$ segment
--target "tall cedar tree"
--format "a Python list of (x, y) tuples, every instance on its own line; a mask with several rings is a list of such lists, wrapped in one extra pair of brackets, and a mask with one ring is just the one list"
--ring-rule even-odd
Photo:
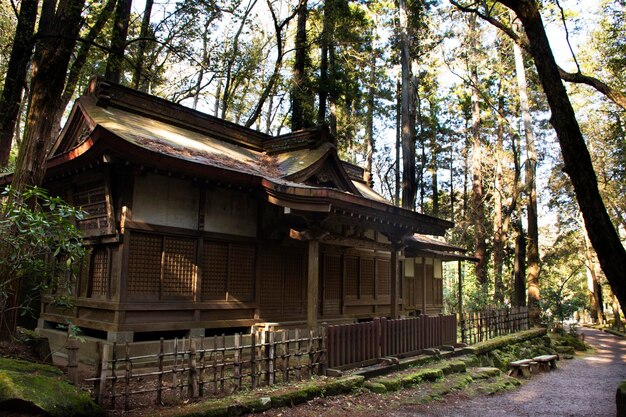
[(121, 79), (123, 64), (129, 25), (132, 0), (117, 0), (117, 4), (115, 10), (113, 28), (111, 36), (111, 43), (109, 56), (106, 67), (105, 74), (105, 78), (112, 82), (119, 83)]
[[(12, 186), (18, 196), (28, 186), (41, 185), (45, 172), (45, 161), (54, 130), (53, 118), (61, 105), (61, 97), (64, 87), (69, 63), (81, 25), (81, 15), (85, 0), (62, 0), (57, 4), (57, 0), (44, 0), (38, 30), (38, 38), (32, 64), (33, 68), (30, 99), (26, 120), (24, 137), (18, 153)], [(21, 282), (16, 281), (9, 293), (13, 294), (7, 301), (6, 310), (0, 313), (2, 325), (0, 332), (0, 338), (6, 338), (14, 332), (16, 324), (16, 309)]]
[(26, 120), (24, 137), (18, 154), (12, 187), (17, 190), (23, 190), (26, 185), (41, 185), (45, 172), (45, 160), (54, 132), (52, 120), (61, 105), (61, 97), (65, 84), (69, 62), (75, 46), (81, 25), (81, 13), (86, 0), (59, 0), (44, 0), (39, 25), (39, 34), (32, 63), (33, 72), (30, 92), (30, 100)]
[(477, 38), (479, 35), (477, 28), (476, 16), (472, 15), (470, 18), (470, 75), (472, 83), (471, 105), (472, 121), (472, 157), (471, 161), (472, 179), (472, 222), (474, 226), (474, 245), (475, 255), (478, 259), (476, 266), (476, 275), (478, 282), (485, 290), (488, 283), (487, 276), (487, 260), (486, 233), (484, 223), (485, 217), (483, 181), (482, 175), (483, 145), (482, 141), (478, 75), (477, 42)]
[(537, 164), (537, 154), (534, 133), (527, 92), (527, 86), (524, 63), (521, 49), (514, 43), (514, 51), (520, 108), (522, 116), (526, 146), (525, 182), (524, 188), (527, 195), (526, 204), (528, 230), (527, 245), (527, 276), (526, 280), (528, 287), (528, 303), (531, 322), (539, 324), (540, 306), (540, 276), (540, 269), (537, 196), (536, 174)]
[(17, 119), (22, 98), (22, 93), (26, 80), (27, 72), (34, 44), (34, 32), (39, 0), (22, 0), (12, 48), (3, 91), (0, 101), (0, 167), (6, 167), (8, 163)]
[(291, 97), (291, 131), (299, 130), (308, 126), (307, 119), (305, 115), (305, 103), (307, 94), (306, 89), (306, 76), (305, 72), (307, 57), (307, 34), (306, 29), (308, 10), (307, 1), (303, 0), (298, 11), (297, 18), (297, 26), (295, 42), (295, 57), (293, 71), (293, 75)]
[(564, 170), (571, 179), (578, 203), (582, 213), (589, 238), (598, 256), (599, 261), (614, 293), (620, 301), (622, 311), (626, 306), (626, 282), (624, 275), (626, 268), (626, 252), (612, 223), (600, 194), (597, 179), (589, 152), (587, 148), (566, 90), (561, 80), (561, 75), (551, 50), (537, 3), (532, 0), (501, 0), (501, 3), (513, 10), (522, 23), (528, 38), (530, 52), (534, 59), (538, 74), (552, 112), (550, 120), (557, 134), (564, 162)]

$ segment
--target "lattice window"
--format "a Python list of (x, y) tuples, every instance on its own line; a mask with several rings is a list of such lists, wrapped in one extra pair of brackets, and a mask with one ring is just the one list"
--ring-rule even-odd
[(278, 319), (282, 317), (283, 291), (283, 254), (275, 248), (270, 248), (261, 251), (259, 255), (260, 265), (259, 269), (260, 279), (260, 309), (264, 319)]
[(433, 266), (431, 265), (426, 265), (425, 275), (426, 291), (425, 289), (426, 296), (426, 300), (428, 304), (434, 304), (433, 289)]
[(110, 226), (108, 216), (106, 189), (102, 179), (98, 181), (82, 185), (77, 188), (73, 196), (73, 204), (82, 208), (86, 213), (84, 219), (78, 221), (79, 228), (84, 231), (86, 235), (91, 236), (95, 234), (106, 234), (110, 232)]
[(284, 315), (291, 317), (297, 316), (304, 312), (305, 301), (303, 295), (304, 291), (304, 260), (302, 254), (294, 253), (286, 253), (284, 258), (285, 262), (284, 291)]
[(434, 295), (433, 293), (434, 303), (436, 305), (442, 305), (443, 303), (443, 280), (436, 277), (433, 281), (434, 285), (433, 284), (433, 289)]
[(374, 259), (362, 258), (360, 260), (360, 293), (361, 297), (374, 297), (374, 286), (375, 268), (375, 264)]
[(337, 256), (325, 255), (324, 262), (324, 298), (330, 300), (336, 300), (341, 298), (341, 257)]
[(254, 299), (254, 261), (255, 249), (253, 245), (239, 244), (231, 244), (230, 250), (228, 287), (229, 299), (233, 298), (239, 301), (250, 301)]
[(226, 300), (228, 269), (228, 243), (204, 241), (204, 245), (202, 261), (202, 298), (208, 300)]
[(346, 290), (346, 295), (351, 296), (358, 297), (358, 288), (359, 284), (358, 280), (359, 276), (359, 261), (358, 257), (350, 256), (345, 256), (345, 268)]
[(104, 248), (98, 248), (93, 251), (92, 255), (91, 286), (91, 296), (108, 296), (109, 290), (109, 251)]
[(161, 236), (138, 233), (132, 233), (130, 240), (128, 268), (128, 293), (135, 295), (148, 295), (159, 294), (160, 287), (161, 265), (161, 258), (163, 242)]
[(163, 284), (162, 293), (165, 296), (181, 296), (188, 297), (193, 296), (195, 284), (196, 268), (196, 245), (197, 241), (194, 239), (176, 238), (166, 237), (164, 244)]
[(377, 262), (377, 295), (384, 296), (390, 295), (390, 262), (386, 260), (378, 259)]

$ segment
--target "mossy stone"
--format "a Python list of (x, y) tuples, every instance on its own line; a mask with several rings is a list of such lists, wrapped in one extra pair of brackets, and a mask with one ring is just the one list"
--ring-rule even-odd
[(68, 381), (60, 370), (48, 365), (43, 365), (21, 360), (5, 358), (0, 358), (0, 404), (4, 403), (13, 404), (20, 403), (25, 407), (41, 409), (50, 416), (54, 417), (104, 416), (105, 412), (91, 400), (87, 393), (80, 391)]
[(556, 348), (556, 352), (560, 354), (574, 354), (575, 352), (575, 351), (574, 347), (570, 346), (557, 346)]
[(476, 380), (481, 379), (486, 379), (499, 376), (501, 373), (500, 369), (492, 367), (483, 367), (479, 368), (476, 368), (470, 371), (470, 375), (472, 379)]
[(368, 389), (370, 391), (375, 393), (382, 394), (387, 392), (387, 389), (384, 384), (379, 383), (371, 381), (367, 381), (364, 383), (364, 387)]
[(362, 386), (365, 380), (364, 376), (350, 376), (331, 380), (322, 386), (322, 394), (328, 396), (351, 392), (357, 388)]

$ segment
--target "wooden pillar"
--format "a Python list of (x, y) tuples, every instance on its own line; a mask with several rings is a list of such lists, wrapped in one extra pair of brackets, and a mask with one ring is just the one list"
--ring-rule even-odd
[(398, 303), (399, 299), (399, 287), (398, 278), (399, 274), (398, 255), (398, 248), (394, 244), (391, 252), (390, 267), (391, 271), (390, 272), (391, 276), (390, 282), (391, 286), (390, 291), (390, 301), (391, 305), (390, 314), (392, 319), (395, 319), (399, 317), (399, 307)]
[(462, 317), (463, 312), (462, 293), (462, 283), (463, 279), (462, 266), (462, 261), (458, 259), (458, 312), (460, 317)]
[(313, 239), (308, 241), (308, 276), (307, 295), (307, 330), (317, 330), (318, 309), (319, 301), (319, 240)]
[(426, 314), (426, 282), (427, 276), (426, 257), (422, 257), (423, 278), (422, 281), (422, 314)]

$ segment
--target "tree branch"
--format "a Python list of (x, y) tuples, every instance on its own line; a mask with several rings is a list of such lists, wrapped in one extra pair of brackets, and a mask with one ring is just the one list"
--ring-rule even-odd
[[(568, 82), (588, 85), (605, 96), (626, 111), (626, 94), (619, 90), (594, 77), (582, 74), (580, 71), (576, 73), (571, 73), (566, 71), (560, 67), (557, 67), (562, 80)], [(491, 15), (483, 12), (478, 8), (462, 4), (455, 0), (450, 0), (451, 4), (461, 11), (467, 13), (473, 13), (503, 32), (528, 53), (530, 49), (527, 39), (519, 36), (509, 27)]]

